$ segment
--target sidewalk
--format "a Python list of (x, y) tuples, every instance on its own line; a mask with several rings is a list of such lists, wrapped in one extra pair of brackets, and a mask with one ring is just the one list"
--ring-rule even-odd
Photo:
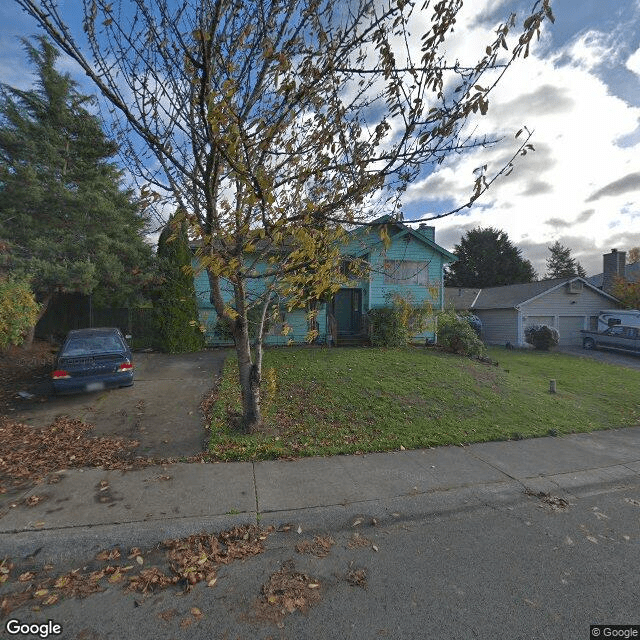
[[(30, 555), (36, 563), (89, 558), (99, 550), (119, 545), (125, 548), (151, 546), (169, 538), (181, 537), (205, 530), (221, 530), (240, 524), (280, 525), (286, 523), (304, 529), (336, 529), (350, 526), (357, 517), (375, 518), (380, 522), (391, 519), (424, 517), (496, 503), (527, 500), (526, 492), (547, 492), (562, 498), (606, 483), (640, 481), (640, 427), (517, 441), (483, 443), (466, 446), (362, 455), (249, 463), (185, 464), (166, 465), (125, 472), (94, 469), (77, 469), (60, 472), (60, 482), (35, 486), (15, 500), (19, 504), (0, 513), (0, 557), (23, 558)], [(23, 502), (34, 495), (36, 504), (29, 507)]]

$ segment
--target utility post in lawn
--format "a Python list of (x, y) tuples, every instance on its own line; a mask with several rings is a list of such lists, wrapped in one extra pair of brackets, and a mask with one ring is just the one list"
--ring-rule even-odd
[[(315, 302), (339, 288), (340, 243), (348, 227), (367, 222), (383, 212), (401, 218), (401, 197), (408, 184), (428, 167), (453, 154), (493, 144), (499, 138), (470, 136), (469, 120), (487, 113), (491, 93), (517, 57), (526, 57), (545, 20), (553, 20), (549, 0), (536, 2), (520, 28), (511, 14), (471, 62), (447, 61), (446, 45), (462, 6), (462, 0), (445, 0), (417, 5), (413, 1), (256, 0), (247, 4), (231, 0), (187, 0), (177, 3), (167, 0), (85, 1), (84, 34), (73, 34), (55, 0), (15, 0), (85, 71), (111, 105), (126, 134), (131, 165), (152, 192), (187, 211), (192, 233), (202, 240), (201, 264), (207, 271), (216, 313), (231, 324), (238, 358), (243, 411), (242, 428), (248, 433), (261, 429), (260, 395), (263, 325), (277, 296), (290, 306), (315, 307)], [(509, 162), (489, 170), (485, 165), (470, 182), (470, 197), (457, 210), (472, 203), (531, 146), (525, 134)], [(232, 286), (231, 302), (223, 294), (223, 283)], [(257, 323), (251, 344), (250, 317)]]

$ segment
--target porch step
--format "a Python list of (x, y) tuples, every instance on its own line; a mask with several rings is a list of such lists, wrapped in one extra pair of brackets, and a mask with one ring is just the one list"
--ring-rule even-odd
[(337, 341), (337, 347), (351, 347), (368, 346), (370, 343), (368, 337), (364, 336), (338, 336)]

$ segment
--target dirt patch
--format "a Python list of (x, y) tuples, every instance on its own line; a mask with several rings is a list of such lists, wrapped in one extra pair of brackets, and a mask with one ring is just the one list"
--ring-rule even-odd
[(50, 375), (54, 365), (57, 347), (47, 342), (39, 341), (34, 341), (32, 348), (28, 351), (18, 347), (11, 347), (6, 351), (0, 353), (0, 414), (10, 414), (20, 409), (26, 401), (46, 402), (51, 392)]
[(465, 372), (471, 376), (476, 384), (480, 387), (489, 387), (493, 391), (499, 394), (503, 393), (503, 389), (500, 384), (497, 370), (488, 363), (484, 364), (480, 363), (464, 363), (463, 367)]

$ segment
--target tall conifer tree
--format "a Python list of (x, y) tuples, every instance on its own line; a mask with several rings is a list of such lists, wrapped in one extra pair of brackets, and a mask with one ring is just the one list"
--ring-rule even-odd
[(485, 229), (479, 228), (471, 229), (462, 237), (460, 244), (456, 245), (453, 253), (458, 257), (458, 261), (451, 264), (445, 276), (445, 285), (455, 287), (467, 287), (480, 288), (530, 282), (536, 279), (536, 272), (529, 260), (523, 258), (520, 251), (509, 239), (507, 234), (503, 231), (489, 227)]
[(151, 250), (144, 240), (147, 222), (132, 192), (122, 187), (122, 173), (113, 160), (119, 147), (105, 135), (99, 119), (87, 109), (94, 99), (80, 93), (68, 74), (60, 73), (55, 67), (59, 53), (45, 37), (22, 40), (29, 59), (36, 70), (37, 79), (33, 89), (21, 90), (3, 85), (0, 89), (0, 238), (8, 244), (10, 270), (28, 275), (43, 314), (56, 292), (77, 292), (95, 295), (95, 303), (123, 304), (137, 298), (151, 259)]
[(586, 277), (586, 273), (583, 267), (571, 255), (571, 249), (563, 245), (557, 240), (549, 249), (550, 255), (546, 262), (547, 268), (546, 278), (552, 279), (575, 276)]
[(172, 216), (160, 236), (158, 244), (158, 260), (161, 279), (161, 285), (154, 303), (158, 311), (158, 330), (159, 346), (164, 352), (175, 353), (196, 351), (204, 347), (203, 335), (199, 328), (198, 312), (191, 260), (191, 253), (183, 214), (179, 210), (176, 215)]

